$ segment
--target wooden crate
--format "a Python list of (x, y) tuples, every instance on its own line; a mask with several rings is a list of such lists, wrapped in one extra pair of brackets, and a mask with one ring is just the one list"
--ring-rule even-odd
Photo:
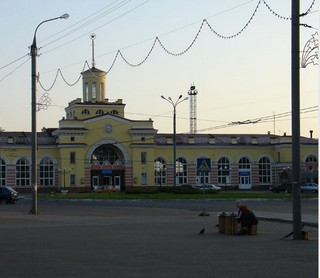
[(257, 225), (251, 225), (249, 230), (249, 234), (252, 235), (257, 235)]

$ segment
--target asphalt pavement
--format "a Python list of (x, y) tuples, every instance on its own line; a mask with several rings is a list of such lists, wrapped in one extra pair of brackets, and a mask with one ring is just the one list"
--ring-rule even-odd
[[(207, 216), (199, 216), (199, 211), (185, 207), (172, 207), (160, 202), (150, 203), (148, 207), (139, 205), (139, 201), (133, 202), (96, 202), (88, 200), (79, 202), (63, 201), (39, 201), (40, 214), (36, 215), (29, 214), (30, 200), (24, 199), (13, 205), (0, 205), (1, 262), (2, 270), (1, 277), (156, 277), (263, 277), (309, 277), (318, 277), (318, 213), (303, 213), (302, 220), (307, 224), (304, 229), (309, 231), (309, 240), (280, 239), (292, 231), (291, 215), (287, 212), (278, 213), (260, 209), (256, 213), (260, 220), (258, 226), (258, 234), (253, 236), (241, 236), (220, 234), (217, 227), (219, 211), (208, 205)], [(204, 228), (205, 233), (199, 236), (199, 231)]]

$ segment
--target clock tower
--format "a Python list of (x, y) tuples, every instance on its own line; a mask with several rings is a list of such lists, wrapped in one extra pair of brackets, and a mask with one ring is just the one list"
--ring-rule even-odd
[(66, 119), (71, 120), (81, 120), (108, 114), (116, 115), (124, 118), (124, 110), (125, 104), (122, 103), (122, 99), (117, 99), (116, 101), (110, 102), (108, 98), (106, 98), (106, 72), (95, 67), (94, 48), (94, 41), (96, 37), (95, 34), (91, 34), (90, 38), (92, 41), (92, 66), (87, 70), (82, 72), (82, 97), (72, 101), (69, 104), (65, 109), (66, 113)]

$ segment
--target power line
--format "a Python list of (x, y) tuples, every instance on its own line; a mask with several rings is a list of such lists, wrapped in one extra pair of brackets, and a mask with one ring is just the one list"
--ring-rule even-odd
[[(93, 22), (97, 21), (96, 20), (101, 18), (115, 10), (115, 8), (118, 8), (119, 6), (112, 7), (112, 10), (110, 7), (110, 10), (104, 11), (107, 8), (120, 1), (118, 0), (117, 0), (113, 2), (112, 3), (105, 6), (81, 20), (74, 24), (68, 27), (67, 27), (60, 31), (40, 41), (40, 43), (58, 35), (80, 24), (80, 23), (84, 23), (81, 26), (76, 28), (72, 30), (67, 34), (66, 34), (51, 42), (50, 42), (43, 46), (44, 47), (74, 32), (82, 28), (87, 26)], [(123, 2), (127, 2), (125, 4), (131, 1), (132, 0), (125, 0), (120, 3), (121, 5)], [(95, 18), (91, 18), (97, 14), (98, 14)], [(89, 21), (85, 21), (88, 19), (90, 19)]]
[[(156, 43), (159, 43), (163, 50), (168, 54), (175, 56), (183, 55), (193, 46), (197, 39), (202, 29), (204, 24), (206, 24), (212, 32), (214, 34), (220, 38), (227, 39), (231, 39), (236, 37), (240, 35), (249, 25), (252, 21), (256, 14), (262, 1), (270, 12), (276, 16), (282, 19), (288, 20), (292, 18), (282, 16), (275, 12), (268, 3), (264, 0), (259, 0), (257, 5), (251, 16), (244, 26), (240, 30), (234, 34), (229, 36), (223, 35), (214, 30), (214, 28), (208, 23), (207, 19), (203, 19), (199, 29), (195, 36), (191, 42), (183, 51), (175, 53), (167, 49), (161, 41), (158, 36), (155, 38), (151, 47), (144, 59), (140, 62), (135, 64), (129, 62), (127, 58), (123, 54), (120, 50), (117, 51), (109, 69), (105, 73), (109, 73), (114, 66), (119, 55), (127, 64), (133, 67), (141, 66), (150, 56), (155, 47)], [(49, 43), (43, 46), (44, 47), (64, 37), (69, 35), (111, 12), (121, 7), (131, 1), (131, 0), (124, 1), (123, 0), (120, 4), (116, 4), (116, 6), (100, 14), (94, 18), (78, 27), (72, 30), (68, 33)], [(129, 13), (138, 8), (146, 3), (151, 0), (146, 0), (146, 1), (138, 5), (126, 12), (102, 25), (96, 28), (85, 34), (86, 35), (93, 32), (102, 27)], [(56, 74), (56, 78), (60, 74), (65, 82), (66, 83), (71, 86), (76, 84), (81, 79), (79, 78), (76, 82), (72, 83), (67, 82), (64, 77), (59, 67)], [(54, 50), (72, 42), (85, 35), (82, 35), (63, 44), (45, 52), (45, 53), (50, 52)], [(89, 16), (70, 27), (65, 29), (64, 30), (49, 37), (55, 36), (60, 33), (82, 22), (98, 13), (98, 11)], [(301, 14), (301, 16), (305, 16), (309, 14), (314, 5), (315, 0), (313, 1), (307, 11)], [(247, 2), (227, 10), (220, 13), (224, 13), (252, 2), (251, 0)], [(102, 10), (118, 2), (119, 1), (115, 1), (109, 5), (105, 6)], [(1, 68), (1, 69), (15, 62), (24, 57), (24, 56), (16, 60)], [(53, 84), (48, 88), (52, 89), (57, 79), (55, 79)], [(178, 29), (178, 30), (190, 25), (190, 24), (185, 26)]]
[[(59, 48), (77, 40), (82, 37), (92, 33), (108, 24), (109, 24), (118, 19), (126, 15), (135, 10), (141, 6), (145, 4), (151, 0), (147, 0), (142, 3), (125, 12), (118, 16), (112, 19), (100, 26), (93, 29), (88, 32), (77, 37), (63, 44), (49, 50), (43, 53), (47, 53), (55, 50)], [(84, 26), (86, 26), (85, 24)]]
[[(291, 110), (290, 112), (286, 112), (258, 118), (241, 121), (235, 121), (225, 124), (217, 126), (197, 130), (197, 132), (202, 132), (212, 130), (225, 128), (230, 127), (237, 125), (252, 124), (263, 123), (272, 122), (275, 120), (284, 119), (288, 120), (291, 119)], [(311, 106), (313, 107), (309, 107), (301, 109), (300, 110), (300, 114), (304, 114), (308, 113), (317, 112), (318, 110), (318, 106)]]
[(1, 82), (6, 78), (11, 75), (17, 70), (25, 64), (32, 58), (30, 57), (28, 57), (28, 59), (14, 69), (10, 72), (0, 79), (0, 83)]
[(24, 55), (21, 57), (5, 65), (0, 68), (0, 70), (1, 70), (9, 66), (22, 59), (29, 55), (29, 53), (25, 55)]

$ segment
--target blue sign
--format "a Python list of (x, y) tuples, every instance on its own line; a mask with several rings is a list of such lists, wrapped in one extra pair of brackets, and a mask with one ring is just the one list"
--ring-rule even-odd
[(198, 158), (197, 161), (197, 171), (200, 172), (207, 173), (211, 171), (211, 159), (207, 158)]
[(250, 171), (240, 171), (239, 174), (239, 176), (250, 176)]
[(102, 170), (102, 174), (112, 174), (112, 170)]

